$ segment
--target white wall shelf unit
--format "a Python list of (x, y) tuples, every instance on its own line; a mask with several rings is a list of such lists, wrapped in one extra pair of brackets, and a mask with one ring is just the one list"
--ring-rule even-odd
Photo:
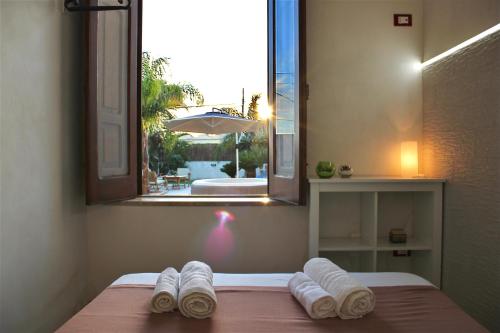
[[(398, 271), (414, 273), (426, 278), (439, 287), (441, 279), (442, 223), (442, 205), (444, 180), (431, 178), (361, 177), (352, 178), (310, 179), (309, 242), (309, 257), (323, 256), (331, 259), (349, 271)], [(405, 229), (408, 237), (406, 243), (394, 244), (389, 241), (389, 231), (393, 228)], [(394, 256), (392, 251), (407, 250), (411, 252), (409, 256)]]

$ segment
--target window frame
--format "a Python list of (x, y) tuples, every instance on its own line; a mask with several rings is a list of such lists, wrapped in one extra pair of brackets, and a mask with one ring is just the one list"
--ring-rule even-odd
[(305, 205), (307, 180), (306, 175), (306, 98), (307, 87), (306, 78), (306, 24), (306, 0), (298, 0), (299, 8), (298, 16), (299, 28), (299, 104), (296, 129), (298, 134), (294, 138), (295, 174), (293, 178), (286, 178), (275, 176), (276, 154), (274, 142), (276, 142), (275, 110), (273, 97), (275, 80), (274, 47), (269, 47), (272, 33), (273, 46), (275, 33), (274, 18), (274, 0), (268, 0), (268, 101), (273, 110), (271, 118), (268, 122), (269, 147), (268, 152), (268, 195), (232, 197), (218, 196), (164, 196), (144, 195), (142, 183), (142, 124), (141, 111), (142, 41), (143, 0), (133, 1), (129, 13), (129, 74), (128, 81), (129, 89), (136, 87), (135, 94), (130, 92), (128, 102), (128, 120), (129, 140), (128, 144), (129, 164), (129, 172), (126, 176), (100, 180), (97, 176), (97, 158), (91, 158), (97, 156), (97, 137), (95, 97), (95, 86), (91, 85), (96, 75), (92, 70), (96, 64), (92, 58), (91, 49), (97, 45), (91, 45), (91, 37), (95, 30), (97, 13), (88, 13), (86, 21), (87, 66), (86, 77), (87, 110), (86, 117), (87, 204), (115, 202), (130, 205), (234, 205), (240, 206), (251, 205)]

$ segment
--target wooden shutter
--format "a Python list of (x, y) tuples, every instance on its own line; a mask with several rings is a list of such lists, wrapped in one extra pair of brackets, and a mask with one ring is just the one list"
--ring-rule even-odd
[[(128, 10), (94, 11), (86, 13), (86, 58), (87, 64), (86, 83), (86, 199), (88, 204), (102, 203), (136, 197), (138, 193), (137, 149), (138, 145), (138, 87), (138, 78), (140, 78), (139, 21), (139, 1), (135, 0)], [(116, 0), (92, 0), (91, 5), (116, 5)]]
[(301, 205), (305, 204), (306, 197), (306, 81), (305, 8), (306, 0), (268, 0), (268, 30), (268, 51), (268, 73), (269, 101), (273, 108), (273, 115), (270, 122), (269, 145), (269, 195), (273, 198)]

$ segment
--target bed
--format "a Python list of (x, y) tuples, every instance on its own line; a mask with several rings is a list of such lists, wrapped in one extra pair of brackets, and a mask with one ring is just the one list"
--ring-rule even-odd
[(60, 328), (57, 332), (170, 332), (174, 333), (195, 332), (218, 332), (222, 333), (259, 332), (451, 332), (488, 332), (483, 327), (464, 312), (445, 295), (425, 279), (409, 273), (350, 273), (357, 279), (371, 288), (375, 293), (377, 302), (374, 312), (361, 319), (355, 320), (342, 320), (335, 318), (320, 320), (311, 320), (289, 292), (286, 286), (292, 274), (214, 274), (214, 284), (218, 299), (217, 309), (212, 319), (200, 320), (183, 318), (178, 312), (167, 314), (154, 314), (150, 312), (150, 300), (158, 273), (140, 273), (125, 275), (117, 279), (96, 298)]

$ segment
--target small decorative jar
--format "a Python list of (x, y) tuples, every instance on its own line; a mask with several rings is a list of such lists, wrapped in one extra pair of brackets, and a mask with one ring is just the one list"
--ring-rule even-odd
[(332, 162), (328, 161), (319, 161), (316, 167), (316, 172), (319, 178), (321, 178), (325, 179), (333, 177), (335, 174), (336, 169), (334, 164)]
[(341, 177), (344, 178), (348, 178), (352, 176), (354, 170), (348, 165), (341, 165), (339, 168), (338, 172)]

